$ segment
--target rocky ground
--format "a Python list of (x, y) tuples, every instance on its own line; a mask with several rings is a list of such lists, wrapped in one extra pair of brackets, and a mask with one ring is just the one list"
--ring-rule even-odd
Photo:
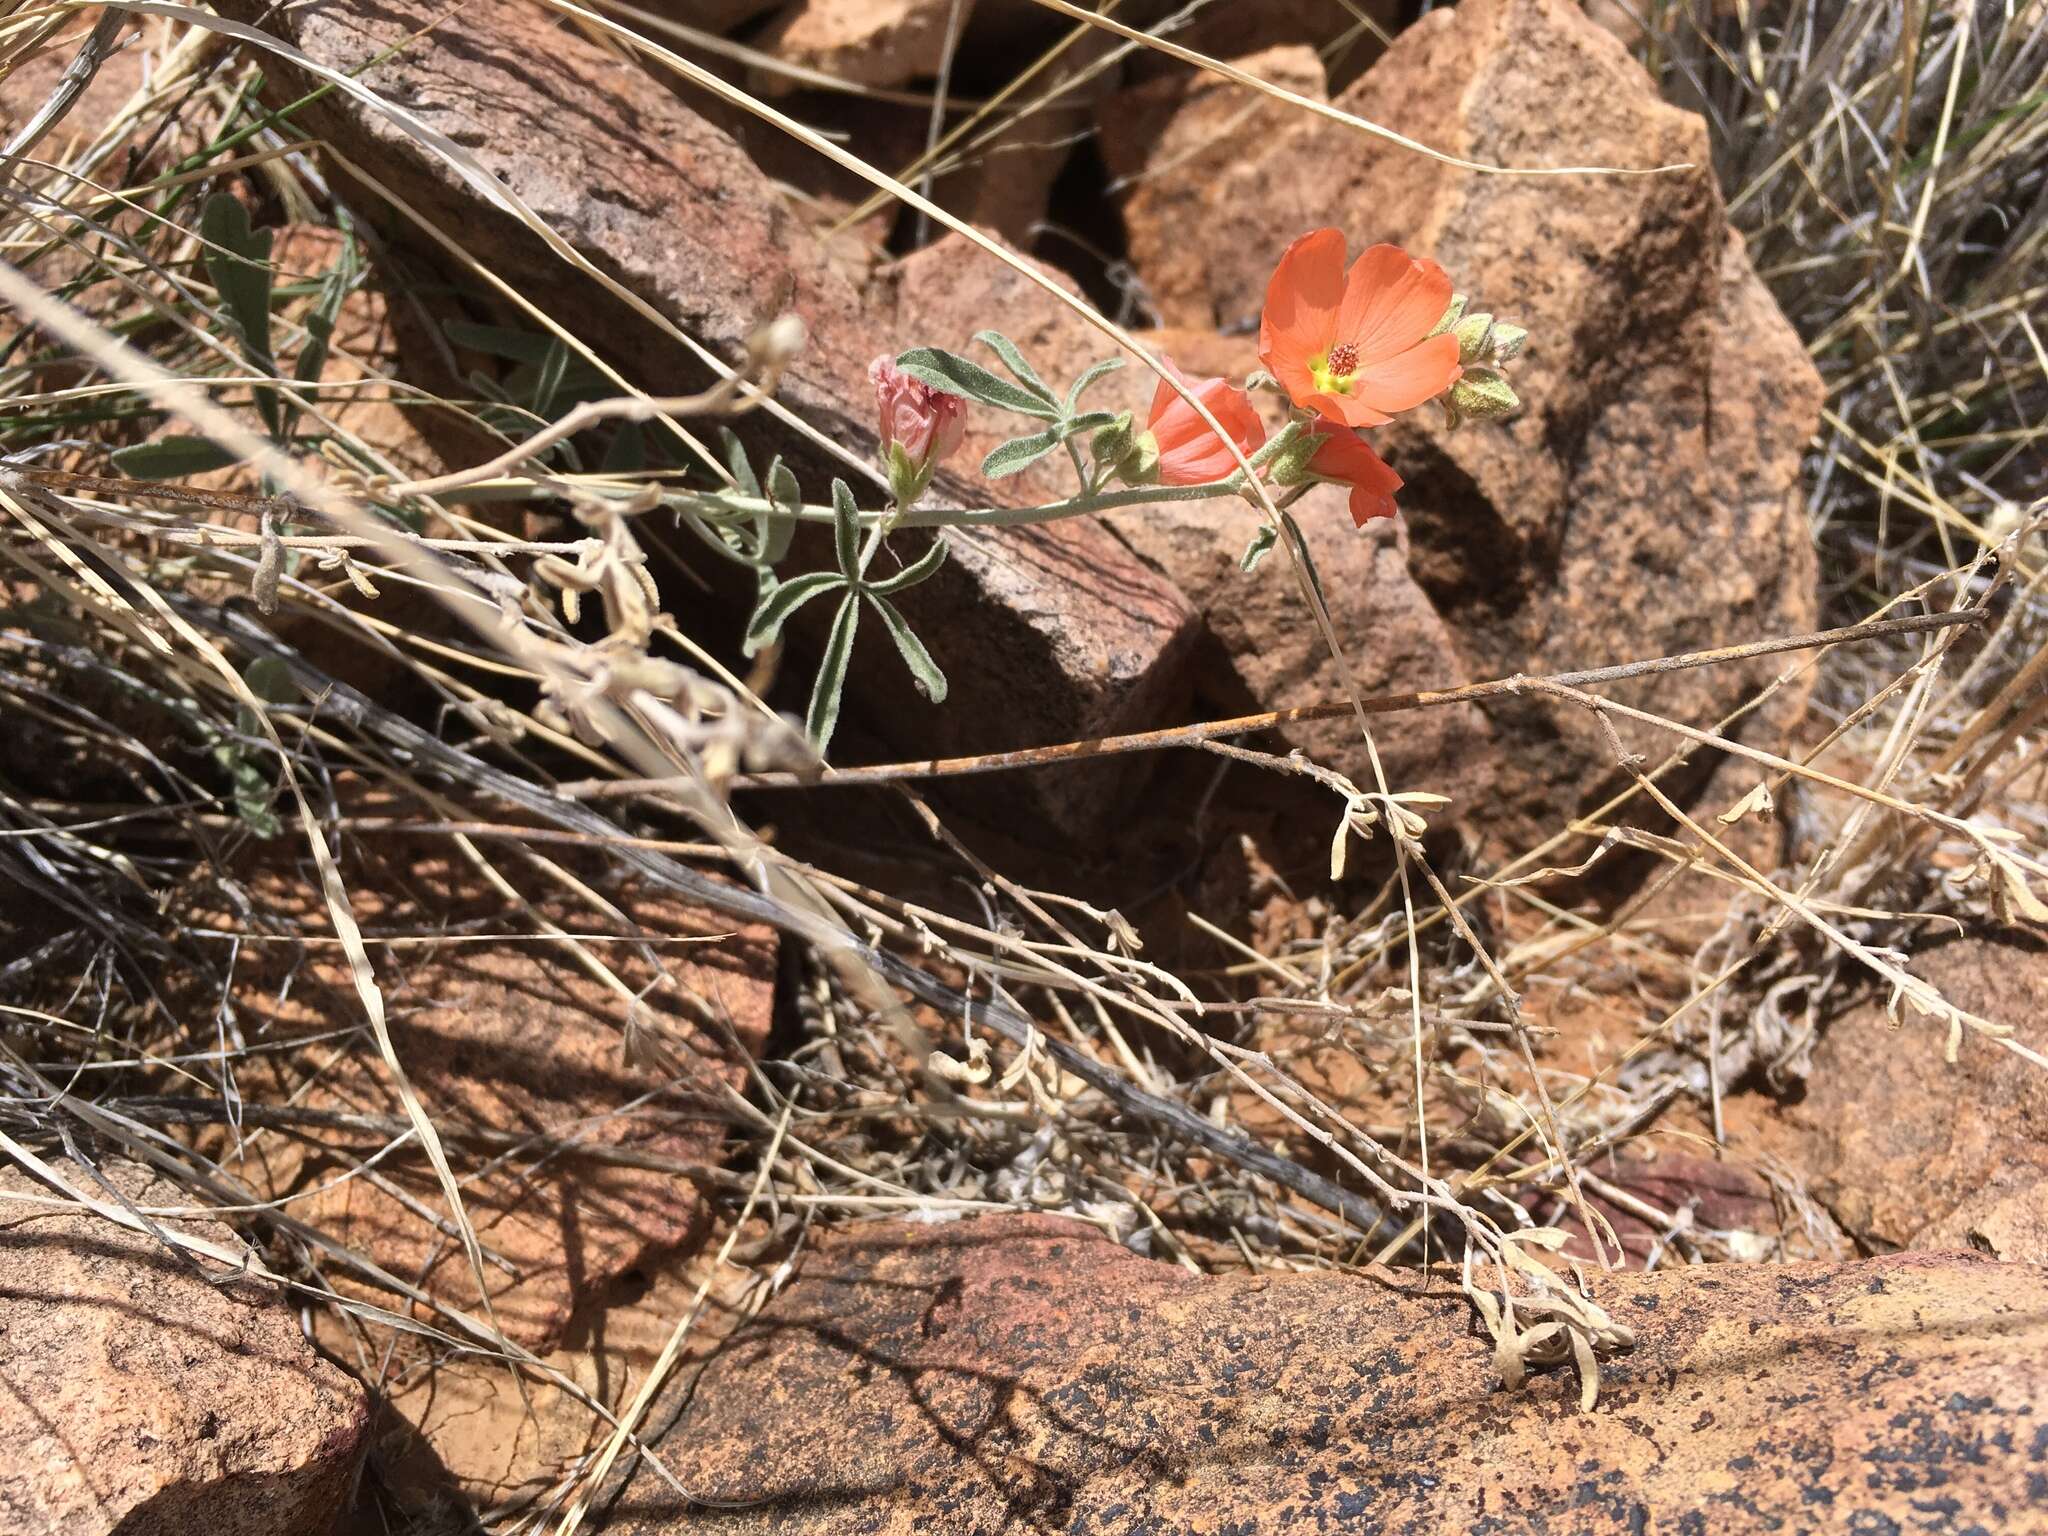
[[(1519, 991), (1519, 1027), (1462, 1002), (1488, 985), (1470, 949), (1394, 947), (1401, 886), (1382, 839), (1329, 879), (1330, 800), (1317, 785), (1188, 751), (935, 783), (928, 800), (833, 788), (734, 800), (772, 849), (888, 919), (862, 938), (928, 961), (942, 988), (988, 983), (933, 933), (1030, 909), (1033, 891), (1125, 914), (1144, 952), (1226, 1009), (1200, 1022), (1249, 1066), (1234, 1077), (1185, 1035), (1013, 983), (1040, 1029), (1359, 1199), (1423, 1156), (1477, 1207), (1559, 1231), (1553, 1311), (1492, 1328), (1432, 1225), (1425, 1265), (1404, 1210), (1347, 1228), (1039, 1060), (992, 1081), (933, 995), (878, 1025), (791, 925), (740, 900), (768, 880), (689, 820), (641, 806), (621, 842), (513, 813), (478, 765), (532, 734), (524, 681), (493, 677), (417, 589), (337, 580), (271, 618), (330, 756), (318, 798), (383, 1000), (376, 1030), (328, 915), (328, 871), (281, 832), (133, 882), (182, 934), (133, 958), (138, 1003), (73, 1033), (155, 1042), (64, 1078), (49, 1040), (7, 1049), (26, 1104), (81, 1103), (60, 1139), (32, 1114), (0, 1125), (0, 1513), (24, 1536), (602, 1531), (2009, 1531), (2048, 1530), (2048, 1067), (1919, 1007), (1816, 933), (1838, 933), (2038, 1052), (2048, 981), (2039, 917), (1952, 824), (1974, 813), (2026, 831), (2038, 669), (1958, 641), (1936, 737), (1921, 693), (1802, 781), (1778, 770), (1851, 730), (1857, 674), (1777, 655), (1634, 678), (1604, 691), (1634, 716), (1535, 691), (1388, 716), (1368, 747), (1351, 718), (1288, 723), (1263, 739), (1350, 778), (1434, 792), (1427, 846), (1471, 908)], [(1404, 513), (1355, 533), (1332, 486), (1296, 509), (1348, 660), (1334, 658), (1277, 566), (1238, 569), (1263, 514), (1229, 499), (1023, 529), (949, 530), (943, 570), (903, 605), (955, 687), (936, 707), (894, 665), (855, 669), (837, 762), (948, 757), (1737, 645), (1848, 621), (1808, 519), (1829, 386), (1748, 253), (1703, 115), (1674, 105), (1632, 54), (1629, 22), (1568, 0), (1469, 0), (1419, 16), (1388, 0), (1221, 3), (1169, 36), (1262, 81), (1481, 165), (1677, 167), (1659, 175), (1510, 177), (1457, 168), (1097, 29), (1079, 28), (1024, 88), (1053, 99), (931, 171), (930, 197), (1197, 374), (1246, 375), (1277, 250), (1322, 223), (1429, 253), (1533, 337), (1509, 422), (1453, 432), (1418, 414), (1380, 433)], [(633, 24), (708, 75), (669, 70), (588, 17), (514, 0), (289, 7), (217, 0), (220, 15), (279, 39), (260, 86), (324, 181), (325, 205), (249, 172), (238, 186), (287, 274), (327, 272), (347, 206), (369, 260), (311, 373), (390, 482), (475, 463), (497, 447), (452, 400), (511, 394), (531, 370), (488, 340), (549, 325), (595, 343), (587, 366), (659, 395), (695, 391), (774, 313), (800, 313), (809, 336), (767, 411), (734, 422), (756, 459), (782, 452), (808, 483), (877, 452), (868, 361), (999, 324), (1050, 378), (1071, 379), (1110, 346), (1072, 307), (719, 95), (727, 81), (894, 173), (926, 151), (935, 80), (975, 103), (1068, 37), (1071, 21), (1027, 0), (657, 0)], [(751, 593), (656, 529), (647, 569), (708, 659), (746, 674), (734, 637)], [(41, 981), (90, 922), (49, 862), (21, 863), (0, 971)], [(1007, 432), (983, 417), (931, 493), (946, 506), (1027, 505), (1069, 493), (1064, 462), (991, 482), (972, 468)], [(180, 79), (136, 21), (65, 130), (87, 133)], [(56, 705), (9, 720), (0, 792), (51, 775), (76, 727)], [(549, 503), (479, 504), (453, 529), (542, 542), (576, 531)], [(68, 51), (5, 78), (8, 127), (56, 88)], [(1642, 796), (1635, 772), (1681, 746), (1656, 718), (1721, 732)], [(1151, 376), (1129, 367), (1099, 387), (1105, 409), (1143, 409)], [(613, 766), (562, 731), (556, 782)], [(134, 134), (122, 176), (174, 170), (169, 150)], [(79, 712), (118, 722), (141, 705), (100, 681)], [(242, 592), (204, 571), (184, 590), (228, 613)], [(2013, 753), (1982, 800), (1973, 742)], [(377, 712), (463, 747), (453, 768)], [(308, 459), (343, 488), (373, 480), (334, 453)], [(232, 496), (258, 488), (232, 468), (190, 482)], [(1157, 28), (1169, 7), (1132, 0), (1115, 17)], [(31, 1014), (61, 1025), (73, 1001), (43, 989)], [(1332, 1126), (1388, 1151), (1368, 1168)], [(1912, 651), (1885, 696), (1922, 688)]]

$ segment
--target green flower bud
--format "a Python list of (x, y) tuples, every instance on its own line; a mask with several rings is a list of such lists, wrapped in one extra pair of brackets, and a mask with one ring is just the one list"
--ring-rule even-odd
[(1460, 362), (1468, 366), (1488, 357), (1489, 336), (1494, 326), (1493, 316), (1485, 311), (1463, 317), (1452, 330), (1459, 344)]
[(1492, 342), (1492, 352), (1495, 361), (1504, 363), (1520, 355), (1528, 336), (1527, 329), (1504, 322), (1496, 321), (1493, 327)]
[(1429, 334), (1433, 336), (1442, 334), (1450, 330), (1459, 323), (1469, 302), (1468, 296), (1455, 293), (1444, 315)]
[(1520, 404), (1518, 396), (1500, 374), (1490, 369), (1476, 368), (1467, 371), (1449, 390), (1449, 404), (1462, 418), (1478, 420), (1498, 419), (1515, 410)]
[(1291, 487), (1314, 479), (1309, 470), (1309, 464), (1317, 452), (1328, 439), (1327, 434), (1304, 433), (1279, 454), (1270, 464), (1271, 484), (1280, 487)]
[(1095, 463), (1100, 467), (1119, 466), (1129, 454), (1134, 445), (1132, 413), (1125, 411), (1109, 424), (1097, 430), (1091, 439), (1091, 450)]
[(936, 466), (935, 459), (921, 465), (913, 461), (900, 443), (891, 443), (888, 448), (886, 470), (895, 507), (904, 508), (914, 506), (929, 485)]

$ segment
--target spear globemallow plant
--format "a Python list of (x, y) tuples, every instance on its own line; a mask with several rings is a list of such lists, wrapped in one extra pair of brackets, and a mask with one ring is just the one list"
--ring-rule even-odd
[[(975, 335), (1004, 371), (940, 347), (924, 345), (872, 363), (882, 462), (892, 505), (864, 511), (844, 481), (833, 481), (828, 505), (805, 504), (791, 471), (778, 459), (758, 478), (734, 440), (731, 489), (674, 492), (670, 501), (719, 551), (756, 569), (761, 593), (746, 639), (750, 651), (776, 640), (789, 616), (817, 596), (840, 594), (807, 723), (821, 753), (830, 741), (861, 612), (879, 615), (921, 691), (937, 703), (947, 695), (946, 677), (892, 600), (939, 569), (948, 546), (937, 538), (909, 561), (882, 558), (897, 530), (1016, 526), (1111, 512), (1142, 516), (1164, 503), (1236, 496), (1277, 509), (1240, 562), (1247, 571), (1284, 535), (1314, 582), (1314, 567), (1290, 507), (1316, 483), (1344, 486), (1355, 525), (1394, 515), (1401, 478), (1368, 443), (1363, 433), (1434, 399), (1450, 427), (1506, 415), (1520, 404), (1503, 371), (1527, 340), (1525, 332), (1486, 313), (1471, 313), (1441, 266), (1389, 244), (1370, 245), (1348, 263), (1344, 232), (1328, 227), (1303, 234), (1283, 251), (1268, 286), (1260, 327), (1261, 370), (1241, 383), (1225, 378), (1188, 379), (1168, 357), (1147, 358), (1161, 378), (1145, 418), (1086, 407), (1086, 394), (1123, 360), (1094, 363), (1062, 391), (1045, 381), (1009, 338), (991, 329)], [(1024, 417), (1028, 430), (991, 448), (979, 467), (984, 480), (1001, 481), (1062, 450), (1078, 478), (1075, 495), (1037, 505), (939, 508), (924, 503), (934, 472), (964, 441), (971, 407)], [(775, 568), (802, 523), (827, 523), (834, 529), (838, 569), (780, 578)], [(1252, 397), (1261, 391), (1284, 398), (1283, 421), (1270, 432)]]

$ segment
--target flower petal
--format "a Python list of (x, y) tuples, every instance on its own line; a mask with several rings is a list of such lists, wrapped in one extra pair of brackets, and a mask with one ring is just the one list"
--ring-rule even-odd
[[(1149, 419), (1155, 425), (1164, 411), (1172, 404), (1181, 398), (1167, 378), (1161, 378), (1152, 401)], [(1170, 356), (1162, 352), (1158, 354), (1157, 360), (1170, 378), (1191, 389), (1195, 387)]]
[(1349, 506), (1356, 525), (1361, 527), (1372, 518), (1395, 515), (1394, 493), (1402, 487), (1402, 480), (1357, 433), (1327, 419), (1316, 422), (1311, 430), (1327, 435), (1327, 440), (1318, 450), (1309, 466), (1313, 473), (1350, 484)]
[(1364, 428), (1385, 425), (1392, 419), (1389, 415), (1355, 393), (1344, 395), (1311, 391), (1296, 398), (1296, 403), (1331, 420), (1352, 428)]
[(1457, 337), (1447, 334), (1424, 340), (1402, 352), (1367, 363), (1353, 380), (1351, 398), (1375, 411), (1390, 415), (1408, 410), (1442, 393), (1461, 376)]
[(1335, 334), (1358, 345), (1362, 364), (1369, 369), (1377, 360), (1404, 352), (1427, 336), (1443, 317), (1454, 294), (1449, 277), (1435, 261), (1419, 260), (1392, 244), (1378, 244), (1364, 251), (1349, 268)]
[(1326, 227), (1298, 237), (1284, 252), (1269, 282), (1261, 319), (1260, 350), (1263, 363), (1279, 377), (1278, 358), (1304, 364), (1327, 350), (1335, 337), (1338, 312), (1344, 296), (1345, 239), (1341, 231)]
[[(1176, 485), (1201, 484), (1227, 477), (1237, 466), (1229, 447), (1190, 405), (1176, 397), (1152, 419), (1151, 429), (1159, 449), (1159, 475), (1162, 483)], [(1194, 394), (1222, 425), (1242, 452), (1249, 454), (1265, 441), (1265, 429), (1245, 391), (1222, 377), (1189, 383)]]

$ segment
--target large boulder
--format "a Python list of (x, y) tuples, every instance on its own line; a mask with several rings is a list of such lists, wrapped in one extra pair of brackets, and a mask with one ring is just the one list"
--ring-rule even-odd
[(687, 1530), (776, 1533), (1045, 1529), (1078, 1532), (1642, 1532), (1898, 1531), (1965, 1519), (1988, 1533), (2038, 1529), (2038, 1403), (2048, 1384), (2048, 1273), (1968, 1255), (1913, 1255), (1840, 1265), (1701, 1267), (1594, 1278), (1593, 1295), (1638, 1341), (1604, 1366), (1598, 1406), (1584, 1413), (1569, 1373), (1505, 1390), (1458, 1286), (1384, 1272), (1202, 1277), (1136, 1257), (1077, 1223), (1032, 1216), (869, 1228), (810, 1249), (793, 1283), (649, 1417), (669, 1426), (658, 1451), (688, 1497), (644, 1471), (615, 1503), (608, 1536), (667, 1536)]
[[(1802, 1093), (1781, 1107), (1741, 1099), (1737, 1111), (1760, 1145), (1797, 1172), (1810, 1192), (1849, 1233), (1868, 1248), (1976, 1248), (2006, 1259), (2048, 1264), (2048, 1072), (1979, 1035), (1966, 1035), (1954, 1066), (1944, 1062), (1945, 1028), (1907, 1011), (1895, 1022), (1880, 997), (1859, 1003), (1828, 1022), (1812, 1050)], [(2022, 1043), (2039, 1051), (2048, 1014), (2048, 951), (2029, 939), (1969, 937), (1917, 949), (1910, 967), (1956, 1007), (2016, 1030)]]
[[(365, 1392), (311, 1348), (275, 1285), (235, 1276), (217, 1261), (169, 1251), (159, 1239), (85, 1210), (18, 1169), (0, 1171), (0, 1525), (15, 1536), (325, 1536), (354, 1481), (370, 1417)], [(132, 1206), (163, 1213), (191, 1204), (188, 1191), (141, 1166), (109, 1160), (99, 1170)], [(165, 1217), (163, 1223), (218, 1249), (242, 1251), (232, 1231), (220, 1222)], [(60, 1170), (82, 1196), (110, 1205), (117, 1201), (73, 1164)]]
[[(857, 466), (876, 460), (876, 427), (866, 364), (903, 344), (822, 250), (767, 176), (723, 133), (647, 72), (624, 68), (600, 46), (513, 0), (483, 0), (452, 13), (425, 0), (396, 0), (373, 9), (317, 5), (275, 14), (249, 0), (233, 0), (229, 12), (269, 26), (316, 61), (345, 72), (461, 147), (496, 185), (519, 197), (571, 252), (652, 309), (651, 319), (566, 259), (392, 115), (336, 90), (305, 106), (297, 122), (376, 177), (420, 218), (597, 347), (639, 385), (659, 393), (689, 391), (709, 378), (688, 343), (735, 361), (754, 328), (785, 309), (803, 316), (811, 339), (783, 380), (780, 398), (815, 430), (814, 437), (781, 429), (766, 412), (744, 419), (758, 446), (788, 452), (813, 500), (823, 500), (827, 476), (848, 475), (872, 506), (881, 496)], [(1182, 687), (1192, 616), (1177, 592), (1094, 522), (1067, 522), (1023, 541), (1008, 533), (947, 534), (953, 558), (904, 605), (956, 690), (943, 708), (915, 701), (884, 650), (854, 670), (854, 701), (897, 750), (942, 755), (1040, 743), (1148, 725)], [(1128, 781), (1123, 772), (1006, 785), (1004, 814), (1026, 812), (1071, 832), (1095, 825)], [(283, 99), (296, 99), (309, 84), (281, 62), (271, 80)], [(799, 558), (827, 558), (829, 539), (798, 539)], [(696, 569), (705, 558), (692, 542), (676, 551)]]
[[(1467, 172), (1300, 111), (1284, 122), (1237, 87), (1199, 88), (1156, 136), (1159, 154), (1135, 138), (1110, 155), (1137, 187), (1128, 203), (1134, 249), (1174, 253), (1139, 273), (1168, 317), (1229, 332), (1254, 330), (1273, 263), (1294, 233), (1334, 223), (1358, 245), (1385, 239), (1440, 260), (1480, 308), (1526, 324), (1532, 336), (1514, 377), (1528, 408), (1506, 425), (1447, 433), (1421, 411), (1379, 434), (1382, 450), (1406, 479), (1407, 569), (1448, 636), (1448, 669), (1469, 678), (1574, 669), (1812, 629), (1817, 619), (1815, 564), (1797, 494), (1801, 453), (1816, 423), (1822, 386), (1800, 343), (1747, 263), (1710, 172), (1705, 123), (1660, 101), (1652, 81), (1615, 40), (1564, 0), (1472, 0), (1425, 16), (1336, 104), (1457, 157), (1516, 167), (1603, 165), (1657, 174), (1516, 176)], [(1613, 754), (1598, 721), (1572, 706), (1526, 696), (1488, 707), (1496, 741), (1483, 784), (1466, 777), (1456, 814), (1502, 851), (1527, 844), (1615, 787)], [(1771, 661), (1669, 674), (1619, 690), (1619, 697), (1695, 725), (1713, 725), (1782, 668)], [(1796, 722), (1805, 694), (1793, 686), (1741, 728), (1775, 739)], [(1243, 111), (1256, 131), (1236, 137), (1225, 176), (1196, 147)], [(1623, 730), (1630, 748), (1663, 753), (1672, 738)], [(1145, 86), (1132, 107), (1157, 119), (1159, 86)], [(1362, 652), (1384, 643), (1381, 634), (1354, 629), (1343, 636)], [(1359, 773), (1364, 753), (1353, 744), (1335, 764)], [(1265, 696), (1269, 706), (1308, 702), (1294, 691)], [(1161, 565), (1193, 592), (1200, 584), (1165, 558)], [(1239, 658), (1264, 648), (1263, 634), (1245, 637)], [(1251, 208), (1264, 235), (1245, 230)]]

